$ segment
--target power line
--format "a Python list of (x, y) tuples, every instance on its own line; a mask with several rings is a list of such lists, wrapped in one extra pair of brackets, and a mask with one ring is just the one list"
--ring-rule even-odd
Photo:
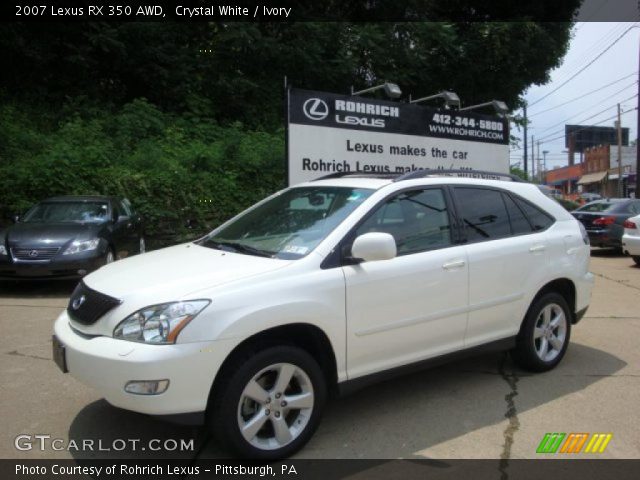
[[(599, 101), (599, 102), (588, 107), (553, 125), (542, 130), (537, 133), (541, 134), (555, 127), (564, 123), (569, 120), (590, 110), (603, 104), (603, 100)], [(632, 84), (608, 96), (604, 101), (609, 100), (628, 89), (628, 88), (637, 84), (637, 81)], [(622, 101), (628, 101), (628, 99)], [(630, 99), (635, 98), (634, 96)]]
[(604, 45), (605, 45), (623, 31), (627, 27), (623, 24), (615, 24), (607, 33), (594, 42), (586, 49), (576, 56), (578, 57), (562, 67), (568, 72), (555, 81), (562, 81), (567, 78), (575, 68), (579, 68), (583, 63), (589, 59), (593, 52), (599, 50)]
[(533, 106), (549, 96), (561, 88), (568, 83), (585, 70), (601, 57), (609, 50), (632, 29), (638, 26), (634, 25), (628, 28), (619, 36), (604, 50), (577, 72), (560, 84), (560, 85), (537, 100), (529, 104), (529, 106)]
[[(585, 130), (593, 126), (596, 126), (611, 120), (617, 118), (617, 114), (598, 122), (593, 124), (579, 129), (574, 130), (573, 134), (574, 133), (584, 130)], [(564, 134), (559, 136), (545, 141), (546, 142), (543, 142), (548, 144), (556, 140), (561, 139), (565, 137), (565, 135)], [(638, 107), (634, 107), (634, 108), (626, 111), (621, 114), (623, 115), (632, 111), (638, 110)], [(540, 139), (541, 142), (544, 139)]]
[[(623, 80), (638, 74), (638, 72), (634, 72), (630, 74), (620, 78), (608, 84), (569, 100), (555, 106), (529, 115), (529, 118), (558, 108), (565, 105), (584, 98), (592, 94), (600, 91), (622, 81)], [(637, 81), (632, 84), (625, 88), (625, 89), (636, 84)]]
[[(598, 116), (605, 112), (611, 108), (613, 108), (617, 105), (613, 105), (609, 106), (603, 110), (584, 119), (576, 123), (578, 124), (582, 124), (591, 119)], [(563, 131), (564, 130), (556, 130), (556, 131), (549, 134), (544, 137), (537, 139), (541, 141), (550, 136), (552, 136)], [(638, 94), (635, 95), (618, 103), (621, 103), (632, 99), (638, 97)]]

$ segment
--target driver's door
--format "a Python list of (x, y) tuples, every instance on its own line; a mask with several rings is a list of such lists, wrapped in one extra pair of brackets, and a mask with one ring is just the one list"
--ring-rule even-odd
[(390, 198), (377, 208), (358, 228), (354, 237), (369, 232), (383, 232), (391, 234), (396, 241), (398, 256), (390, 260), (366, 262), (342, 267), (346, 283), (347, 337), (347, 370), (350, 379), (385, 369), (403, 365), (460, 349), (463, 345), (467, 319), (468, 291), (468, 273), (465, 247), (453, 244), (450, 209), (444, 190), (440, 188), (423, 188), (403, 192)]

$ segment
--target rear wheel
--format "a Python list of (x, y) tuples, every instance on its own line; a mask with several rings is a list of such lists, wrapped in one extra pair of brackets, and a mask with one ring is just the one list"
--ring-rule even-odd
[(636, 265), (640, 266), (640, 256), (632, 256), (632, 258)]
[(565, 354), (569, 344), (571, 324), (571, 312), (563, 296), (556, 293), (547, 293), (535, 301), (528, 311), (517, 339), (515, 348), (512, 352), (512, 356), (518, 365), (528, 370), (540, 372), (552, 369), (561, 361)]
[(275, 346), (237, 360), (226, 367), (222, 381), (215, 386), (221, 391), (215, 392), (209, 411), (209, 425), (220, 444), (228, 447), (236, 454), (245, 458), (272, 460), (288, 457), (297, 451), (310, 439), (318, 425), (326, 398), (326, 383), (323, 372), (315, 360), (304, 350), (290, 346)]

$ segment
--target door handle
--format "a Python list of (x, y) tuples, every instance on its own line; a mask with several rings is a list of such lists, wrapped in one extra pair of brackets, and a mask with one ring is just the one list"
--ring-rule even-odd
[(532, 253), (538, 253), (543, 252), (546, 250), (546, 246), (544, 245), (536, 245), (531, 247), (530, 247), (529, 251)]
[(464, 260), (460, 259), (459, 260), (455, 260), (450, 262), (448, 262), (442, 265), (442, 268), (446, 270), (453, 270), (459, 268), (464, 267), (466, 263)]

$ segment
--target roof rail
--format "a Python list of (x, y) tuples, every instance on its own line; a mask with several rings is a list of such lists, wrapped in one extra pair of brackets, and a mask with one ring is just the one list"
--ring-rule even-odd
[(455, 176), (463, 178), (471, 178), (497, 180), (506, 179), (515, 182), (525, 182), (523, 179), (513, 174), (478, 170), (446, 169), (420, 169), (395, 177), (394, 182), (428, 177), (431, 176)]
[(394, 179), (399, 175), (391, 172), (374, 172), (352, 171), (344, 171), (342, 172), (336, 172), (320, 177), (313, 179), (312, 181), (340, 178), (351, 176), (356, 177), (363, 177), (367, 178), (374, 177), (385, 179)]
[(442, 176), (496, 180), (506, 179), (515, 182), (525, 182), (523, 179), (513, 174), (480, 170), (446, 169), (419, 169), (407, 173), (401, 174), (389, 172), (374, 172), (352, 171), (335, 172), (312, 180), (313, 181), (349, 177), (355, 177), (391, 179), (395, 182), (420, 178)]

